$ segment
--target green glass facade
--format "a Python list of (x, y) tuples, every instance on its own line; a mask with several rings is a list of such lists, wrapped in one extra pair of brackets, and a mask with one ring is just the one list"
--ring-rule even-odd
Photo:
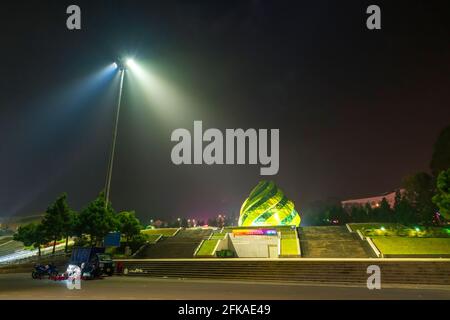
[(276, 186), (274, 182), (270, 181), (261, 181), (252, 191), (241, 207), (239, 221), (239, 226), (267, 226), (290, 225), (299, 226), (301, 220), (300, 216), (294, 207), (294, 203), (285, 196), (281, 189)]

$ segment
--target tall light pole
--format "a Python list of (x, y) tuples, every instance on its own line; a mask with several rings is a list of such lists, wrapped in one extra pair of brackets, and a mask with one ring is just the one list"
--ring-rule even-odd
[(125, 73), (125, 65), (119, 60), (118, 66), (120, 74), (120, 78), (119, 91), (117, 107), (116, 114), (115, 123), (114, 127), (112, 140), (111, 151), (109, 162), (106, 179), (105, 188), (105, 211), (109, 201), (111, 180), (113, 167), (113, 165), (115, 152), (115, 148), (117, 136), (118, 127), (120, 111), (122, 95), (124, 77)]

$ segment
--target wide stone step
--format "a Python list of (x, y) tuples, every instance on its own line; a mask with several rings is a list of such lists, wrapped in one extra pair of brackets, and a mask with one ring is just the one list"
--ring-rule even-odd
[(315, 241), (301, 240), (300, 243), (302, 251), (302, 256), (309, 258), (366, 258), (372, 256), (364, 246), (364, 244), (357, 240), (345, 241), (325, 241), (317, 240)]
[(195, 251), (203, 239), (207, 239), (212, 232), (211, 230), (198, 230), (182, 229), (175, 236), (162, 238), (156, 244), (150, 244), (145, 247), (137, 254), (135, 258), (149, 258), (153, 259), (166, 258), (192, 258)]
[[(322, 262), (280, 261), (272, 261), (268, 262), (260, 261), (255, 262), (247, 261), (222, 261), (213, 262), (205, 261), (198, 261), (194, 262), (188, 261), (124, 261), (125, 266), (131, 271), (130, 275), (141, 275), (155, 277), (194, 278), (205, 278), (235, 280), (282, 281), (307, 282), (352, 283), (364, 285), (368, 275), (366, 271), (368, 265), (375, 264), (380, 266), (381, 270), (382, 283), (389, 283), (450, 285), (450, 262), (427, 262), (387, 263), (383, 261), (365, 262), (351, 262), (329, 261)], [(133, 274), (133, 270), (138, 271)]]
[(349, 232), (345, 226), (325, 226), (323, 227), (305, 227), (299, 228), (299, 235), (302, 254), (302, 257), (311, 258), (367, 258), (374, 257), (374, 253), (365, 242), (359, 239), (356, 234)]

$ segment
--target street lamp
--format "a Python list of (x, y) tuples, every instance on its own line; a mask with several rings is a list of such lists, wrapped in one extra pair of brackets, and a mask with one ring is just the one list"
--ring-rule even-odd
[(118, 127), (120, 111), (122, 95), (124, 77), (127, 66), (135, 62), (131, 59), (124, 60), (119, 59), (113, 64), (119, 69), (120, 75), (119, 93), (118, 98), (116, 114), (112, 140), (111, 151), (108, 167), (105, 186), (105, 211), (109, 201), (110, 191), (110, 187), (112, 174), (116, 143)]

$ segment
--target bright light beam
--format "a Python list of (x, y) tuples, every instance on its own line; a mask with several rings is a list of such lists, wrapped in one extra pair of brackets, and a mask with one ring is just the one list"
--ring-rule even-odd
[(127, 59), (126, 63), (131, 76), (137, 80), (136, 82), (142, 90), (149, 105), (154, 106), (153, 110), (169, 120), (180, 119), (185, 119), (186, 116), (192, 108), (189, 107), (191, 99), (180, 93), (180, 91), (172, 85), (165, 81), (154, 72), (149, 70), (147, 66), (145, 68), (139, 63), (132, 59)]
[[(44, 149), (50, 148), (60, 137), (69, 137), (69, 133), (77, 121), (87, 123), (87, 114), (93, 114), (93, 110), (88, 110), (88, 106), (96, 106), (96, 108), (108, 98), (113, 97), (112, 92), (104, 90), (111, 86), (111, 82), (118, 76), (118, 72), (112, 63), (91, 74), (54, 90), (55, 94), (45, 98), (38, 98), (35, 102), (35, 111), (27, 115), (25, 122), (27, 130), (20, 133), (17, 137), (19, 145), (24, 146), (21, 150), (27, 154), (32, 154), (36, 147)], [(58, 153), (47, 165), (53, 163), (56, 169), (50, 179), (46, 168), (38, 173), (39, 179), (44, 183), (36, 184), (27, 192), (23, 193), (21, 200), (11, 204), (7, 203), (7, 211), (13, 216), (22, 210), (59, 179), (71, 167), (56, 165), (60, 163), (71, 163), (78, 155), (76, 145), (69, 143), (58, 148)], [(17, 166), (24, 176), (28, 176), (30, 172), (34, 172), (33, 166), (24, 160), (11, 165)], [(84, 134), (85, 130), (79, 130), (78, 136)]]
[(129, 58), (127, 59), (126, 60), (126, 66), (128, 66), (130, 68), (136, 68), (137, 66), (134, 60), (130, 58)]

